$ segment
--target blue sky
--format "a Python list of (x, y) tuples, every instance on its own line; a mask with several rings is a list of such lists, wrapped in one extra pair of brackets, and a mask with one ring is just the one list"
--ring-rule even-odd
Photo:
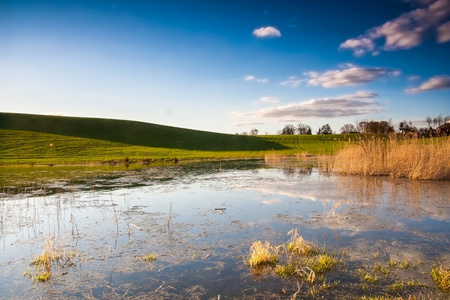
[(7, 112), (127, 119), (180, 127), (227, 133), (239, 133), (256, 128), (262, 133), (274, 134), (288, 124), (304, 123), (311, 126), (314, 132), (328, 122), (337, 133), (342, 125), (360, 120), (391, 120), (397, 130), (399, 121), (406, 119), (421, 127), (426, 116), (450, 115), (450, 0), (385, 0), (249, 1), (219, 0), (213, 1), (161, 0), (135, 1), (51, 1), (1, 0), (0, 5), (0, 111)]

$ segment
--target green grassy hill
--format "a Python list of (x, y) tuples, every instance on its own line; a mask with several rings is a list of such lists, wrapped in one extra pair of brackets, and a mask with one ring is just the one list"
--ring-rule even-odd
[(293, 155), (304, 152), (311, 154), (332, 153), (339, 145), (338, 140), (345, 138), (341, 135), (313, 136), (299, 136), (295, 135), (287, 136), (276, 135), (264, 136), (247, 136), (223, 134), (185, 129), (140, 122), (105, 119), (65, 117), (21, 114), (7, 113), (0, 113), (0, 165), (27, 164), (80, 164), (116, 161), (122, 162), (127, 158), (134, 162), (149, 160), (159, 161), (176, 158), (189, 160), (196, 159), (264, 157), (266, 153), (273, 152), (284, 155)]
[(127, 144), (137, 146), (204, 151), (258, 151), (272, 149), (280, 150), (286, 148), (277, 143), (262, 139), (258, 139), (250, 136), (244, 136), (224, 134), (193, 130), (133, 121), (129, 121), (108, 119), (50, 116), (24, 114), (0, 113), (0, 128), (4, 129), (21, 130), (55, 134), (76, 137), (94, 139)]

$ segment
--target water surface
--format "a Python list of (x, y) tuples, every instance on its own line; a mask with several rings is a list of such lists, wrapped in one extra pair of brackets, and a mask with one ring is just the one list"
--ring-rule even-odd
[[(323, 297), (328, 298), (357, 298), (373, 295), (401, 296), (419, 294), (442, 300), (448, 296), (438, 290), (429, 275), (432, 267), (439, 264), (449, 267), (450, 231), (450, 216), (448, 182), (407, 180), (382, 177), (337, 176), (320, 173), (314, 169), (290, 163), (271, 165), (253, 161), (213, 162), (123, 171), (84, 178), (60, 178), (13, 188), (3, 187), (0, 202), (0, 293), (3, 298), (47, 298), (136, 299), (144, 298), (185, 299), (284, 298), (296, 294), (301, 298)], [(269, 270), (253, 273), (246, 262), (251, 244), (259, 239), (280, 245), (288, 240), (287, 232), (296, 227), (306, 241), (323, 247), (343, 261), (325, 277), (325, 282), (337, 282), (333, 288), (322, 288), (323, 281), (315, 283), (316, 293), (311, 293), (311, 286), (296, 278), (280, 278)], [(33, 270), (31, 263), (51, 238), (59, 248), (71, 253), (73, 265), (61, 265), (47, 282), (33, 282), (24, 274)], [(363, 277), (367, 272), (379, 277), (377, 283), (367, 283)], [(156, 254), (157, 260), (150, 262), (140, 259), (144, 254)], [(388, 276), (375, 271), (377, 264), (389, 270)], [(396, 291), (391, 288), (394, 283), (404, 283), (402, 289)], [(388, 261), (398, 262), (397, 266), (389, 268)], [(399, 267), (407, 261), (408, 267)]]

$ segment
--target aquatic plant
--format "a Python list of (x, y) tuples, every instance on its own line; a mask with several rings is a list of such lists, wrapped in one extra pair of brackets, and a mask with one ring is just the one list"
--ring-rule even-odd
[(274, 265), (278, 262), (278, 258), (277, 251), (274, 247), (272, 247), (268, 241), (263, 242), (259, 241), (255, 241), (252, 245), (250, 249), (250, 257), (248, 258), (248, 262), (251, 268), (254, 268), (259, 266), (270, 265)]
[(29, 277), (32, 281), (32, 282), (36, 280), (41, 282), (50, 280), (54, 272), (58, 266), (70, 266), (74, 263), (70, 260), (74, 255), (74, 251), (67, 252), (60, 246), (57, 245), (55, 241), (55, 237), (50, 237), (52, 238), (47, 239), (44, 245), (42, 254), (36, 256), (36, 258), (32, 261), (30, 265), (35, 267), (24, 273), (24, 275)]
[(439, 288), (447, 292), (450, 292), (450, 268), (445, 268), (442, 266), (439, 266), (432, 268), (430, 275), (436, 285), (437, 284)]
[(395, 281), (394, 283), (390, 285), (390, 287), (394, 292), (398, 293), (404, 290), (405, 286), (405, 284), (406, 283), (402, 282)]
[(145, 254), (137, 258), (140, 260), (150, 262), (157, 260), (157, 256), (154, 254)]
[[(323, 274), (333, 269), (340, 261), (332, 255), (327, 253), (311, 243), (306, 241), (298, 233), (297, 229), (293, 229), (287, 234), (291, 236), (287, 243), (276, 246), (271, 246), (269, 242), (264, 242), (258, 241), (252, 244), (250, 251), (249, 264), (251, 268), (260, 267), (271, 267), (276, 275), (280, 276), (281, 278), (296, 277), (301, 280), (304, 280), (311, 285), (311, 293), (318, 292), (314, 288), (315, 281), (325, 282)], [(279, 261), (279, 257), (286, 257), (287, 260)], [(331, 285), (325, 285), (331, 288)]]
[(318, 253), (318, 249), (309, 243), (304, 240), (303, 237), (298, 234), (298, 229), (294, 229), (288, 232), (288, 233), (291, 237), (287, 243), (286, 249), (292, 254), (294, 254), (300, 256), (311, 256), (317, 253)]

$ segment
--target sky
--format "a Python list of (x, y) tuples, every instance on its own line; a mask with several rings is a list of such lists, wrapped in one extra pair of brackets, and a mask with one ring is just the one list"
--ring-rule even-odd
[(302, 123), (311, 126), (313, 133), (326, 123), (338, 134), (342, 125), (363, 120), (391, 121), (396, 129), (401, 120), (413, 121), (413, 126), (426, 127), (425, 117), (450, 116), (450, 0), (306, 0), (286, 1), (204, 0), (78, 1), (0, 0), (0, 111), (6, 112), (125, 119), (200, 130), (235, 134), (257, 129), (260, 134), (275, 134), (286, 125)]

